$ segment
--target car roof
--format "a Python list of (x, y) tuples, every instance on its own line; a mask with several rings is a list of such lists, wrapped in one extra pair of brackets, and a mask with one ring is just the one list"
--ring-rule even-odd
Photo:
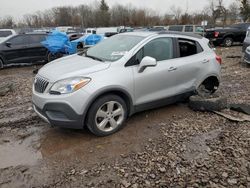
[(119, 34), (121, 35), (125, 35), (136, 36), (145, 37), (145, 38), (150, 36), (158, 34), (155, 32), (141, 31), (137, 31), (139, 32), (127, 32)]
[(179, 32), (173, 31), (167, 31), (151, 32), (144, 31), (140, 32), (136, 32), (122, 33), (121, 35), (139, 36), (147, 38), (146, 37), (157, 35), (164, 35), (162, 34), (169, 35), (177, 35), (185, 37), (192, 37), (197, 39), (201, 39), (204, 38), (200, 35), (192, 33)]

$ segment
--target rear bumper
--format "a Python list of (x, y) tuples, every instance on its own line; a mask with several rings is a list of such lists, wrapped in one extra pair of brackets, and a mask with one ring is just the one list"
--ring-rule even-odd
[(84, 115), (79, 115), (68, 105), (64, 103), (47, 103), (42, 110), (39, 107), (34, 104), (33, 105), (34, 110), (43, 120), (47, 122), (52, 126), (60, 127), (64, 128), (77, 129), (82, 129), (84, 125)]

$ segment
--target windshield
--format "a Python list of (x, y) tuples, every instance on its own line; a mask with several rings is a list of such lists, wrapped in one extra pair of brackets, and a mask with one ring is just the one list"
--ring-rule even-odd
[(145, 38), (143, 37), (138, 36), (122, 35), (117, 35), (103, 41), (95, 46), (91, 48), (86, 52), (86, 56), (87, 56), (105, 61), (109, 61), (113, 62), (118, 60), (121, 58), (136, 45)]

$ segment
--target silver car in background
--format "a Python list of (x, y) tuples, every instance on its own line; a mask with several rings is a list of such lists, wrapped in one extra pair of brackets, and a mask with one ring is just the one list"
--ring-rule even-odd
[(85, 126), (94, 134), (98, 136), (107, 136), (121, 129), (126, 119), (130, 116), (138, 112), (162, 106), (173, 103), (188, 97), (196, 92), (201, 85), (213, 93), (218, 88), (220, 80), (221, 60), (209, 46), (209, 41), (198, 35), (175, 32), (161, 32), (157, 33), (145, 32), (132, 32), (130, 33), (118, 34), (106, 40), (91, 48), (84, 54), (78, 54), (62, 58), (48, 64), (41, 68), (35, 78), (33, 89), (33, 105), (34, 109), (38, 115), (53, 126), (81, 129)]
[(250, 46), (250, 26), (247, 31), (246, 36), (243, 43), (242, 51), (243, 53), (246, 52), (247, 47)]

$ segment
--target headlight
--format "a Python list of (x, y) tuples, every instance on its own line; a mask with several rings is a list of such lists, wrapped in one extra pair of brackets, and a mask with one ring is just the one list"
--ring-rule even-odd
[(91, 79), (90, 78), (82, 77), (72, 77), (74, 78), (70, 78), (58, 81), (51, 87), (50, 92), (50, 93), (55, 94), (66, 94), (74, 92), (78, 90), (83, 87), (91, 81)]

